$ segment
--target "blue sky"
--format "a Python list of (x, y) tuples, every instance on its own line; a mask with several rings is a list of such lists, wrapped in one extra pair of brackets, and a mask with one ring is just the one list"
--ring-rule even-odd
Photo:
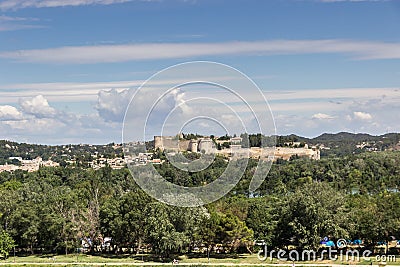
[[(199, 60), (214, 61), (229, 65), (243, 72), (256, 82), (270, 103), (278, 134), (298, 134), (312, 137), (322, 133), (343, 131), (382, 134), (388, 132), (399, 132), (400, 104), (400, 1), (381, 0), (274, 0), (268, 1), (132, 0), (2, 0), (0, 7), (0, 139), (50, 144), (71, 143), (104, 143), (121, 141), (122, 119), (130, 97), (139, 85), (157, 71), (178, 63)], [(190, 93), (186, 92), (174, 98), (173, 106)]]

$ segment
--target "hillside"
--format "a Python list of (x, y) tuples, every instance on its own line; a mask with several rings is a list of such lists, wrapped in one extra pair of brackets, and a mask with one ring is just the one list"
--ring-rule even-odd
[[(0, 164), (11, 163), (10, 157), (21, 157), (24, 159), (33, 159), (37, 157), (41, 157), (45, 160), (52, 160), (59, 163), (70, 160), (74, 160), (83, 164), (92, 160), (92, 155), (98, 155), (102, 157), (109, 158), (122, 157), (122, 146), (113, 143), (105, 145), (91, 145), (85, 144), (71, 145), (73, 144), (55, 146), (19, 143), (4, 140), (0, 140)], [(288, 142), (300, 142), (308, 144), (310, 146), (316, 146), (321, 149), (321, 156), (341, 156), (349, 154), (360, 153), (364, 151), (375, 151), (396, 150), (400, 150), (400, 133), (389, 133), (384, 135), (376, 136), (365, 134), (356, 134), (345, 132), (335, 133), (337, 134), (326, 133), (314, 138), (308, 138), (296, 135), (277, 136), (277, 146), (283, 146)]]
[(9, 159), (11, 157), (20, 157), (28, 160), (40, 157), (44, 160), (51, 160), (60, 163), (67, 161), (74, 160), (79, 164), (84, 164), (93, 160), (93, 155), (96, 155), (107, 158), (113, 158), (122, 156), (122, 146), (113, 143), (105, 145), (92, 145), (84, 144), (72, 145), (72, 144), (56, 146), (42, 145), (11, 142), (13, 141), (0, 140), (0, 164), (11, 163), (16, 163)]
[(322, 144), (326, 147), (330, 147), (329, 152), (326, 148), (322, 150), (322, 155), (345, 155), (351, 153), (359, 153), (365, 151), (376, 151), (395, 150), (399, 150), (400, 133), (390, 133), (382, 135), (376, 136), (371, 135), (367, 134), (356, 134), (344, 132), (341, 132), (336, 134), (329, 134), (325, 133), (315, 138), (309, 140), (309, 144), (318, 145)]

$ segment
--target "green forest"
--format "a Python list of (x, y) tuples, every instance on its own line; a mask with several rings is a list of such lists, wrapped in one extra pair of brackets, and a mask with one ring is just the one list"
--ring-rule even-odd
[[(372, 248), (380, 242), (384, 243), (400, 236), (400, 152), (396, 151), (366, 152), (339, 157), (325, 157), (318, 161), (302, 158), (293, 158), (289, 161), (278, 160), (272, 167), (263, 184), (255, 193), (249, 193), (248, 188), (257, 163), (251, 159), (242, 179), (228, 195), (214, 203), (195, 208), (181, 208), (166, 205), (151, 198), (137, 186), (128, 169), (113, 170), (109, 167), (96, 170), (74, 166), (43, 168), (31, 173), (19, 171), (0, 173), (0, 254), (7, 256), (14, 248), (18, 255), (54, 253), (66, 254), (78, 251), (95, 254), (147, 253), (161, 260), (170, 259), (176, 255), (194, 253), (204, 254), (227, 253), (254, 253), (257, 249), (254, 245), (254, 240), (263, 240), (271, 247), (287, 249), (291, 246), (300, 249), (318, 249), (321, 239), (325, 237), (335, 240), (342, 238), (350, 240), (361, 239), (366, 247)], [(218, 157), (209, 168), (198, 173), (187, 173), (179, 171), (169, 164), (158, 165), (158, 171), (174, 183), (188, 186), (209, 183), (218, 177), (226, 167), (227, 162)]]

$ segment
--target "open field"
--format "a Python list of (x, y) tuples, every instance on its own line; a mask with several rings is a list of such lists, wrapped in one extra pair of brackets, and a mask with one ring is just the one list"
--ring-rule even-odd
[[(115, 256), (95, 256), (80, 254), (72, 254), (67, 256), (63, 255), (58, 255), (53, 257), (53, 255), (42, 255), (22, 257), (11, 257), (0, 262), (0, 266), (157, 266), (172, 265), (172, 262), (162, 262), (148, 261), (148, 255), (139, 256), (121, 255), (117, 257)], [(184, 256), (179, 257), (179, 262), (178, 266), (269, 266), (292, 266), (292, 262), (288, 261), (282, 261), (272, 260), (260, 261), (255, 254), (249, 255), (240, 254), (238, 255), (231, 255), (219, 258), (211, 258), (209, 263), (207, 258), (188, 258)], [(295, 267), (306, 266), (335, 266), (348, 265), (355, 266), (364, 265), (378, 267), (379, 263), (373, 257), (371, 260), (357, 261), (352, 262), (346, 261), (337, 261), (295, 262)], [(399, 265), (397, 262), (388, 262), (386, 266)]]

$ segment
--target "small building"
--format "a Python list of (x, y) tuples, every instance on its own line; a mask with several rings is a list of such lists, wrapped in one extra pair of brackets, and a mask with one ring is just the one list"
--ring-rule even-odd
[(197, 140), (190, 140), (189, 144), (189, 148), (188, 150), (192, 152), (198, 152), (198, 144)]
[(208, 154), (212, 153), (215, 149), (215, 147), (213, 141), (209, 138), (204, 138), (199, 141), (198, 149), (200, 152), (204, 152), (204, 153)]

